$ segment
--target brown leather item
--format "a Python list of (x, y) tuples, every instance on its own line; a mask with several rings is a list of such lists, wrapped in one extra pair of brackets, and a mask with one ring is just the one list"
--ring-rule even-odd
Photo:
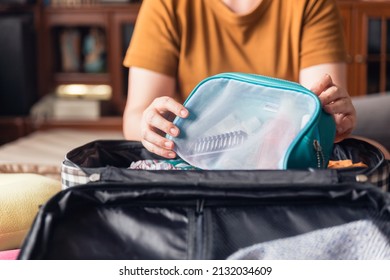
[(362, 162), (353, 163), (351, 159), (350, 161), (349, 159), (347, 160), (341, 160), (333, 161), (329, 161), (328, 168), (334, 169), (341, 168), (358, 167), (368, 167), (367, 165)]

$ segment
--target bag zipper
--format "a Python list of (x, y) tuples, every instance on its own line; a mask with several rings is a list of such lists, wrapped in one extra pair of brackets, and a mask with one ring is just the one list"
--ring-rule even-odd
[[(253, 84), (261, 85), (270, 87), (275, 88), (287, 90), (294, 90), (310, 96), (317, 96), (313, 92), (307, 89), (301, 85), (295, 82), (279, 79), (274, 77), (264, 76), (254, 74), (227, 72), (229, 73), (223, 73), (215, 75), (205, 79), (196, 86), (192, 91), (183, 104), (185, 105), (197, 91), (197, 89), (205, 83), (211, 80), (216, 79), (231, 78), (238, 81), (245, 82), (249, 82)], [(316, 97), (316, 109), (321, 108), (320, 101)]]
[(274, 77), (264, 76), (254, 74), (244, 73), (225, 73), (221, 74), (215, 76), (215, 78), (220, 78), (229, 77), (238, 80), (248, 82), (248, 81), (254, 84), (265, 85), (270, 87), (283, 89), (288, 90), (293, 90), (298, 91), (305, 94), (311, 95), (315, 94), (301, 85), (295, 82), (279, 79)]
[(318, 140), (316, 139), (313, 140), (313, 145), (316, 152), (317, 160), (317, 167), (320, 169), (325, 167), (325, 160), (322, 148)]

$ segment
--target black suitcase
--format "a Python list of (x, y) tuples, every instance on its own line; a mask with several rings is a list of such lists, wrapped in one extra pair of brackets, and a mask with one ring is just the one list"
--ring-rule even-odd
[[(132, 180), (132, 177), (140, 177), (137, 172), (128, 169), (131, 162), (148, 159), (157, 160), (164, 159), (147, 151), (140, 142), (135, 141), (115, 140), (97, 140), (76, 148), (67, 153), (64, 161), (62, 165), (62, 184), (64, 189), (90, 182), (125, 181)], [(367, 168), (344, 168), (338, 171), (344, 175), (354, 177), (359, 181), (367, 181), (380, 188), (385, 191), (389, 191), (390, 179), (390, 163), (385, 158), (382, 152), (376, 147), (367, 142), (361, 140), (350, 138), (334, 145), (333, 152), (329, 160), (344, 160), (349, 159), (355, 162), (362, 162), (366, 164)]]
[[(367, 238), (364, 242), (372, 252), (348, 254), (348, 247), (341, 253), (331, 248), (326, 248), (317, 254), (315, 258), (365, 258), (385, 259), (390, 258), (390, 194), (368, 182), (355, 182), (367, 176), (359, 170), (306, 170), (208, 171), (204, 170), (172, 171), (128, 170), (129, 161), (155, 157), (142, 148), (139, 143), (122, 141), (96, 141), (70, 153), (73, 159), (79, 158), (77, 166), (90, 177), (90, 183), (64, 189), (44, 205), (40, 210), (20, 252), (19, 259), (226, 259), (252, 246), (281, 241), (283, 245), (289, 239), (340, 227), (348, 230), (350, 225), (356, 223), (369, 223), (374, 230), (364, 233)], [(314, 258), (313, 255), (300, 253), (286, 256), (295, 259)], [(259, 258), (264, 255), (248, 254), (249, 258)], [(309, 246), (308, 251), (317, 249)], [(326, 235), (331, 239), (338, 237)], [(107, 147), (117, 147), (111, 150)]]

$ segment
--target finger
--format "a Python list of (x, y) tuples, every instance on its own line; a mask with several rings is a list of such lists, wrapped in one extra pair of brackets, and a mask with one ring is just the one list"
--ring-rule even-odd
[(153, 127), (156, 128), (161, 131), (174, 137), (178, 136), (179, 134), (179, 129), (171, 122), (166, 119), (162, 116), (154, 109), (150, 109), (145, 111), (143, 117), (145, 121), (145, 122), (149, 127)]
[(356, 121), (354, 115), (350, 115), (336, 114), (335, 116), (335, 120), (337, 125), (337, 129), (336, 133), (335, 142), (339, 142), (340, 141), (347, 137), (353, 130), (355, 126)]
[(310, 90), (317, 95), (319, 95), (328, 88), (333, 85), (333, 82), (330, 76), (331, 75), (326, 74), (312, 86)]
[(323, 106), (327, 105), (332, 104), (338, 100), (343, 99), (344, 99), (348, 102), (349, 99), (350, 101), (350, 98), (348, 94), (344, 89), (340, 88), (335, 85), (332, 85), (325, 90), (318, 96)]
[(330, 114), (341, 114), (348, 115), (353, 113), (354, 109), (352, 103), (351, 103), (349, 98), (341, 98), (324, 105), (324, 110)]
[(150, 128), (145, 130), (142, 133), (142, 139), (158, 147), (168, 150), (172, 150), (174, 147), (174, 143), (173, 141), (162, 136), (154, 131)]
[(341, 90), (334, 86), (332, 86), (321, 92), (319, 96), (318, 96), (321, 102), (322, 106), (324, 106), (330, 104), (338, 99), (342, 97)]
[(153, 153), (166, 158), (174, 158), (176, 157), (176, 153), (174, 151), (165, 149), (161, 147), (159, 147), (145, 140), (142, 140), (142, 143), (146, 149)]
[(179, 117), (185, 118), (187, 117), (189, 113), (187, 109), (181, 104), (172, 98), (171, 97), (163, 96), (165, 97), (156, 98), (153, 102), (152, 104), (160, 114), (164, 114), (168, 111)]
[(334, 116), (337, 128), (337, 129), (340, 134), (346, 132), (344, 131), (352, 130), (355, 128), (356, 124), (356, 116), (353, 111), (353, 113), (347, 114), (335, 114)]

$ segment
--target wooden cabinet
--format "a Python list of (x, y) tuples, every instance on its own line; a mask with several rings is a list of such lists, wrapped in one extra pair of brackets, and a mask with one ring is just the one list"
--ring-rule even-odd
[[(127, 92), (127, 70), (121, 64), (132, 33), (140, 5), (139, 0), (138, 3), (118, 4), (107, 4), (71, 7), (44, 7), (42, 13), (42, 36), (43, 40), (42, 53), (42, 76), (44, 81), (41, 85), (41, 92), (45, 94), (52, 92), (55, 87), (60, 84), (78, 83), (95, 84), (109, 84), (112, 88), (112, 96), (109, 102), (108, 115), (121, 115), (124, 109)], [(348, 54), (348, 90), (352, 96), (360, 96), (373, 93), (390, 91), (390, 1), (337, 0), (342, 17)], [(87, 73), (83, 71), (62, 71), (60, 65), (60, 32), (66, 28), (76, 28), (82, 32), (92, 27), (100, 29), (105, 35), (106, 62), (105, 71), (101, 73)]]
[(348, 90), (352, 96), (361, 96), (374, 93), (384, 93), (390, 91), (390, 1), (344, 1), (340, 0), (338, 1), (343, 21), (346, 41), (348, 52)]
[[(101, 4), (72, 7), (44, 7), (42, 15), (42, 33), (43, 41), (42, 74), (47, 82), (42, 85), (41, 91), (43, 95), (50, 93), (59, 85), (66, 84), (102, 84), (112, 86), (112, 95), (108, 103), (109, 110), (105, 109), (106, 115), (121, 115), (125, 105), (127, 90), (127, 71), (121, 64), (132, 33), (140, 5), (139, 3), (129, 3), (127, 4)], [(96, 71), (91, 71), (85, 68), (85, 39), (92, 30), (97, 30), (102, 38), (102, 47), (104, 54), (101, 62), (103, 66)], [(64, 48), (77, 48), (77, 53), (72, 57), (64, 58), (66, 53)], [(72, 59), (79, 60), (71, 64), (65, 64), (65, 59)], [(65, 34), (74, 41), (66, 41)], [(75, 32), (76, 39), (68, 32)]]
[[(10, 5), (0, 4), (0, 14), (27, 12), (34, 14), (37, 43), (37, 58), (38, 88), (39, 96), (42, 97), (53, 92), (56, 86), (63, 84), (104, 84), (112, 87), (112, 95), (107, 104), (104, 115), (106, 127), (111, 123), (118, 129), (119, 119), (123, 113), (127, 94), (127, 69), (122, 66), (122, 61), (131, 38), (141, 3), (141, 1), (132, 1), (120, 4), (94, 4), (69, 7), (61, 6), (45, 6), (42, 0), (37, 0), (36, 4), (20, 5)], [(348, 53), (348, 90), (352, 96), (361, 96), (373, 93), (390, 91), (390, 1), (383, 1), (337, 0), (343, 20), (343, 24)], [(83, 38), (92, 28), (104, 34), (104, 66), (101, 71), (96, 72), (84, 70), (81, 60), (79, 67), (72, 70), (63, 66), (61, 48), (64, 46), (60, 35), (66, 30), (77, 30)], [(51, 122), (51, 126), (62, 125), (58, 122)], [(66, 125), (75, 125), (75, 122), (65, 122)], [(17, 121), (13, 126), (14, 127), (21, 127)], [(83, 44), (78, 46), (82, 52)], [(19, 128), (14, 131), (20, 133)], [(99, 127), (98, 121), (95, 127)]]
[[(7, 115), (2, 112), (0, 119), (0, 145), (26, 135), (36, 130), (56, 128), (96, 129), (122, 131), (122, 117), (127, 95), (127, 69), (122, 66), (122, 61), (131, 37), (140, 6), (140, 1), (133, 0), (126, 3), (117, 4), (113, 3), (77, 5), (71, 6), (55, 6), (47, 5), (51, 1), (38, 0), (25, 2), (29, 4), (17, 3), (0, 3), (0, 15), (30, 14), (34, 15), (34, 25), (36, 44), (35, 48), (37, 61), (34, 73), (37, 73), (36, 81), (37, 97), (41, 99), (45, 96), (52, 93), (58, 85), (67, 84), (100, 84), (109, 85), (112, 89), (112, 96), (108, 101), (104, 101), (104, 112), (99, 120), (60, 120), (48, 118), (38, 122), (24, 115)], [(80, 63), (79, 68), (64, 67), (61, 53), (64, 42), (61, 34), (68, 30), (74, 30), (78, 32), (82, 40), (92, 29), (97, 30), (103, 35), (104, 65), (100, 71), (86, 71), (82, 64), (83, 54), (83, 42), (79, 41)]]
[[(51, 92), (57, 85), (74, 83), (97, 84), (106, 84), (111, 86), (112, 94), (106, 114), (120, 116), (124, 109), (127, 92), (127, 70), (122, 65), (122, 61), (131, 36), (140, 6), (140, 1), (124, 4), (100, 4), (70, 7), (58, 7), (46, 6), (42, 8), (40, 22), (42, 29), (40, 55), (41, 66), (40, 93), (45, 95)], [(337, 0), (342, 17), (348, 54), (348, 90), (352, 96), (360, 96), (373, 93), (390, 91), (390, 1)], [(89, 73), (85, 71), (63, 71), (60, 64), (61, 56), (59, 48), (61, 47), (60, 34), (65, 28), (74, 28), (84, 32), (92, 27), (97, 28), (103, 32), (105, 37), (106, 64), (103, 73)]]

